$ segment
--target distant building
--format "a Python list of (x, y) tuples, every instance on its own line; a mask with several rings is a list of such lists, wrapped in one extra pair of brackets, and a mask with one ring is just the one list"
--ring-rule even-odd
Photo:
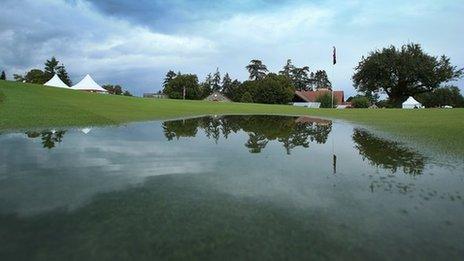
[(227, 102), (231, 102), (231, 100), (227, 97), (221, 93), (219, 92), (214, 92), (211, 94), (203, 100), (210, 101)]
[[(318, 97), (327, 93), (331, 95), (332, 90), (325, 88), (324, 89), (320, 89), (313, 91), (295, 91), (295, 94), (293, 100), (294, 103), (315, 103), (318, 101), (316, 101)], [(347, 105), (344, 98), (344, 92), (342, 91), (333, 91), (334, 103), (338, 105)]]
[(162, 94), (158, 93), (143, 93), (143, 98), (151, 98), (160, 99), (164, 99), (168, 98), (167, 95)]

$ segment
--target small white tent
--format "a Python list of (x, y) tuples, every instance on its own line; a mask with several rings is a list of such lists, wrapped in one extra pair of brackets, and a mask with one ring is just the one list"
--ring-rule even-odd
[(56, 74), (48, 81), (43, 85), (54, 87), (65, 88), (69, 88), (69, 86), (68, 86), (61, 80), (57, 74)]
[(406, 101), (402, 103), (402, 108), (405, 109), (409, 109), (422, 108), (422, 104), (417, 101), (411, 96), (406, 100)]
[(106, 90), (99, 85), (92, 79), (90, 75), (87, 74), (80, 82), (73, 86), (71, 88), (75, 90), (89, 91), (92, 92), (107, 92), (107, 90)]

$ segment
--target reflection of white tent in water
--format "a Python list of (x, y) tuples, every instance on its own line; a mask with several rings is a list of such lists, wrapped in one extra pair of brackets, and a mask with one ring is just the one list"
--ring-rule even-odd
[(68, 88), (70, 87), (68, 86), (61, 80), (57, 74), (55, 74), (51, 79), (44, 84), (44, 85), (53, 87)]
[(79, 90), (93, 92), (107, 92), (107, 90), (106, 90), (99, 85), (93, 80), (91, 76), (87, 74), (80, 82), (73, 86), (71, 88), (75, 90)]
[(88, 134), (91, 130), (91, 128), (84, 128), (80, 130), (85, 134)]
[(417, 101), (411, 96), (404, 102), (403, 101), (402, 108), (405, 109), (409, 109), (422, 108), (422, 104)]

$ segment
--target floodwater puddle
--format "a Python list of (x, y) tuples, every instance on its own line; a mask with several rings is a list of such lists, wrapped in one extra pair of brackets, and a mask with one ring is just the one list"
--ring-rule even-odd
[(345, 122), (306, 117), (268, 116), (220, 116), (130, 124), (126, 126), (76, 129), (61, 129), (0, 134), (0, 239), (0, 255), (1, 259), (63, 259), (71, 257), (82, 259), (110, 259), (122, 256), (134, 258), (220, 258), (301, 259), (313, 258), (336, 259), (462, 259), (464, 251), (464, 163), (457, 160), (441, 164), (435, 159), (401, 143), (380, 136), (366, 129)]

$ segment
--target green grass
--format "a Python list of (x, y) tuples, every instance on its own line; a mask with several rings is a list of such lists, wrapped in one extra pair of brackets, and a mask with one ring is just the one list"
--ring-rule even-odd
[(87, 126), (118, 124), (136, 121), (163, 119), (212, 114), (261, 114), (308, 115), (342, 119), (370, 126), (374, 128), (388, 132), (403, 138), (419, 142), (449, 152), (464, 155), (464, 109), (435, 109), (413, 110), (389, 109), (356, 109), (351, 110), (311, 109), (282, 105), (245, 104), (239, 103), (222, 103), (199, 101), (159, 100), (107, 95), (103, 95), (67, 90), (39, 85), (0, 81), (0, 130), (7, 130), (54, 127)]

